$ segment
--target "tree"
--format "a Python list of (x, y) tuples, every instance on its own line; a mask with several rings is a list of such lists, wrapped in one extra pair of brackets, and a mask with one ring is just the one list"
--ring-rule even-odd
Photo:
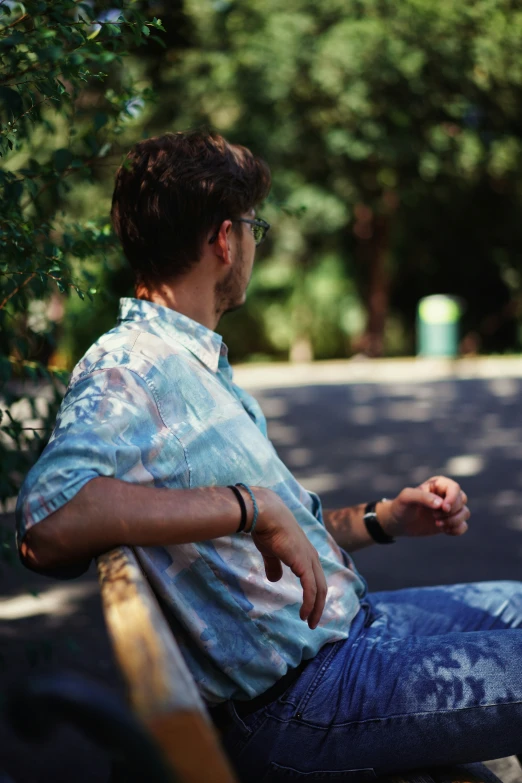
[[(191, 30), (191, 47), (155, 62), (156, 86), (161, 96), (149, 125), (155, 129), (207, 124), (264, 155), (274, 170), (274, 200), (267, 206), (277, 225), (266, 263), (273, 268), (269, 293), (272, 303), (278, 292), (290, 341), (307, 333), (317, 351), (319, 334), (313, 325), (317, 302), (302, 283), (318, 266), (330, 271), (332, 255), (344, 267), (342, 301), (349, 310), (359, 299), (366, 311), (366, 326), (358, 345), (371, 355), (382, 354), (390, 305), (408, 331), (404, 342), (411, 351), (414, 308), (418, 297), (437, 290), (467, 298), (466, 326), (480, 333), (486, 349), (517, 346), (514, 328), (521, 295), (520, 228), (522, 77), (519, 54), (522, 41), (522, 12), (515, 0), (484, 0), (460, 3), (407, 0), (398, 4), (389, 0), (290, 0), (283, 6), (274, 0), (208, 3), (204, 0), (186, 0), (185, 28)], [(494, 329), (504, 323), (502, 335)], [(279, 269), (280, 287), (274, 283)]]
[(29, 0), (24, 3), (0, 2), (0, 160), (0, 328), (2, 336), (0, 359), (0, 397), (3, 401), (0, 422), (0, 503), (16, 495), (21, 479), (48, 435), (66, 382), (66, 373), (47, 365), (55, 347), (57, 325), (63, 308), (61, 299), (75, 292), (80, 299), (92, 299), (96, 292), (89, 264), (94, 256), (100, 264), (108, 263), (115, 248), (115, 239), (109, 227), (107, 213), (99, 214), (94, 203), (82, 218), (76, 220), (69, 203), (73, 194), (95, 183), (113, 146), (128, 122), (152, 95), (121, 63), (128, 51), (152, 40), (161, 41), (155, 32), (163, 29), (160, 19), (148, 19), (137, 2), (77, 2), (73, 0)]

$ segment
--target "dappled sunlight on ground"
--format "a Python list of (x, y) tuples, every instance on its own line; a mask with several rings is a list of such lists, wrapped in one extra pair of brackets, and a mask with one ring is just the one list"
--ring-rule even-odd
[(43, 615), (51, 615), (57, 617), (66, 617), (76, 612), (82, 599), (97, 592), (98, 588), (97, 583), (87, 583), (48, 588), (34, 595), (25, 593), (9, 598), (0, 595), (0, 620), (15, 620)]
[(522, 380), (518, 378), (489, 378), (464, 380), (449, 379), (418, 383), (391, 382), (310, 386), (254, 391), (265, 411), (289, 411), (269, 419), (269, 432), (280, 455), (307, 488), (321, 493), (325, 507), (356, 503), (396, 494), (403, 486), (414, 485), (435, 474), (442, 473), (456, 478), (468, 492), (472, 517), (469, 533), (460, 540), (444, 536), (420, 541), (403, 541), (394, 550), (375, 548), (357, 554), (356, 560), (374, 589), (415, 584), (520, 577), (522, 550)]
[(459, 478), (474, 476), (482, 472), (485, 468), (485, 462), (483, 457), (479, 455), (464, 454), (452, 457), (446, 462), (442, 470), (445, 474), (451, 475), (455, 479)]

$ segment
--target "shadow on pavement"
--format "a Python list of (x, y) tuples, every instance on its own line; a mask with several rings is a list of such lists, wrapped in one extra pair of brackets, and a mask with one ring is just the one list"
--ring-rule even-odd
[[(93, 566), (82, 578), (64, 582), (27, 572), (13, 556), (13, 563), (2, 562), (0, 568), (0, 698), (2, 707), (6, 689), (11, 684), (30, 676), (59, 671), (78, 672), (102, 683), (123, 697), (124, 691), (114, 660), (103, 622), (96, 573)], [(0, 720), (0, 782), (3, 773), (11, 776), (13, 783), (102, 783), (108, 780), (110, 769), (105, 754), (76, 731), (66, 726), (58, 727), (47, 741), (28, 744), (14, 735), (4, 720)], [(14, 529), (13, 515), (4, 515), (0, 520), (3, 528)]]
[(325, 508), (354, 504), (397, 494), (404, 486), (414, 486), (430, 476), (443, 473), (459, 481), (468, 494), (472, 516), (468, 533), (461, 538), (444, 537), (402, 540), (394, 547), (375, 547), (356, 553), (355, 562), (367, 579), (371, 590), (391, 589), (414, 585), (446, 584), (454, 582), (520, 578), (522, 554), (522, 381), (513, 379), (493, 379), (410, 384), (367, 384), (343, 386), (315, 386), (265, 391), (256, 396), (269, 417), (269, 433), (279, 454), (306, 488), (320, 493)]

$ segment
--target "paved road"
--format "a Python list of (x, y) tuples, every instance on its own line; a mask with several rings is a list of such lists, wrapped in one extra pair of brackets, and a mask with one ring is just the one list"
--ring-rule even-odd
[(356, 561), (373, 589), (396, 588), (412, 584), (431, 584), (488, 579), (520, 578), (522, 557), (522, 379), (496, 379), (482, 380), (449, 380), (427, 383), (391, 383), (301, 387), (260, 391), (257, 396), (270, 419), (269, 433), (280, 454), (306, 487), (320, 493), (325, 507), (333, 507), (391, 495), (440, 471), (457, 478), (467, 490), (473, 515), (468, 535), (458, 539), (442, 536), (429, 539), (401, 541), (397, 546), (368, 549), (357, 554)]
[[(393, 547), (375, 547), (358, 554), (355, 560), (373, 589), (488, 579), (519, 578), (522, 553), (522, 379), (516, 378), (454, 379), (410, 383), (407, 375), (393, 381), (323, 384), (313, 368), (299, 387), (270, 388), (251, 379), (250, 386), (262, 386), (257, 395), (269, 419), (270, 436), (283, 458), (306, 487), (320, 493), (326, 508), (394, 494), (405, 485), (419, 482), (432, 473), (445, 472), (459, 478), (469, 495), (473, 516), (469, 533), (461, 539), (439, 538), (401, 542)], [(103, 626), (94, 572), (70, 583), (59, 583), (29, 574), (23, 570), (2, 565), (0, 576), (1, 661), (0, 688), (29, 673), (68, 668), (91, 676), (118, 692), (122, 691)], [(17, 783), (104, 783), (109, 769), (105, 757), (78, 734), (65, 727), (37, 748), (17, 741), (4, 724), (0, 726), (0, 770), (5, 769)], [(522, 780), (517, 767), (509, 763), (502, 768), (506, 781)], [(39, 589), (39, 598), (31, 597), (28, 589)], [(2, 524), (9, 527), (13, 522), (4, 516)]]

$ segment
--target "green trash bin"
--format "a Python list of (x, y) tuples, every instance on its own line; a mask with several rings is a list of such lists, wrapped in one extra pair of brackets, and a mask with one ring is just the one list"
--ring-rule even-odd
[(459, 328), (459, 321), (462, 309), (460, 302), (457, 298), (446, 295), (431, 295), (420, 300), (418, 307), (417, 326), (417, 352), (419, 356), (430, 357), (454, 357), (458, 354)]

